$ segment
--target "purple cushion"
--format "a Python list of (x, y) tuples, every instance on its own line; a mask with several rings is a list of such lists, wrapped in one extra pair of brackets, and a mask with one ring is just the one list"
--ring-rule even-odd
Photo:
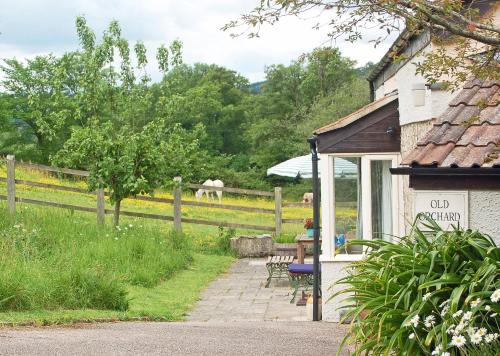
[(293, 263), (288, 266), (288, 270), (290, 273), (305, 274), (313, 274), (313, 264), (301, 264)]

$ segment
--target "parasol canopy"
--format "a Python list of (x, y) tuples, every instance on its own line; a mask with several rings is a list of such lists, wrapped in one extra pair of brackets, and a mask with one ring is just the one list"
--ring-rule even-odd
[[(298, 176), (302, 178), (312, 178), (312, 167), (311, 154), (295, 157), (280, 163), (272, 167), (267, 170), (267, 176), (276, 175), (294, 178)], [(336, 157), (334, 163), (335, 178), (357, 178), (357, 165), (345, 159)], [(319, 171), (319, 175), (321, 178), (321, 171)]]

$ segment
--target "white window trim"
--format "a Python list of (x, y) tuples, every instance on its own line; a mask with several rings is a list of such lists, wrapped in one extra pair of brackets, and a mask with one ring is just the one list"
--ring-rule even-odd
[[(357, 157), (361, 158), (361, 174), (362, 204), (361, 211), (363, 218), (363, 239), (372, 240), (371, 203), (371, 160), (392, 160), (391, 167), (398, 167), (402, 156), (398, 153), (364, 153), (359, 154), (322, 154), (322, 159), (320, 160), (322, 176), (321, 183), (321, 187), (322, 197), (321, 201), (322, 219), (322, 231), (323, 235), (322, 244), (323, 255), (319, 259), (324, 262), (349, 262), (361, 260), (367, 252), (365, 247), (364, 254), (341, 254), (333, 255), (334, 247), (335, 225), (335, 214), (334, 159), (336, 157)], [(403, 197), (402, 190), (403, 186), (401, 176), (392, 175), (392, 195), (393, 229), (394, 235), (400, 235), (403, 221)]]

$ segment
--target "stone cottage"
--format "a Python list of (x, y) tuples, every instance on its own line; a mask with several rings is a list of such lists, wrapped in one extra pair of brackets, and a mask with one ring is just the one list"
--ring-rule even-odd
[[(404, 31), (368, 77), (373, 96), (373, 102), (343, 118), (316, 130), (318, 151), (321, 155), (321, 206), (322, 248), (321, 261), (324, 320), (339, 321), (338, 309), (341, 297), (330, 300), (329, 296), (336, 290), (329, 287), (345, 273), (343, 269), (351, 262), (361, 259), (365, 250), (340, 248), (338, 236), (343, 235), (347, 239), (387, 239), (407, 232), (417, 213), (425, 213), (432, 217), (445, 229), (458, 225), (487, 233), (500, 244), (500, 80), (468, 81), (460, 91), (448, 92), (439, 84), (428, 85), (424, 77), (417, 75), (415, 63), (422, 59), (423, 53), (437, 49), (430, 32), (415, 34)], [(352, 194), (356, 215), (346, 220), (335, 198), (340, 185), (335, 182), (334, 161), (339, 158), (346, 159), (358, 166), (357, 183)], [(402, 54), (407, 60), (394, 62), (390, 53)], [(498, 6), (492, 6), (492, 10), (500, 21)]]

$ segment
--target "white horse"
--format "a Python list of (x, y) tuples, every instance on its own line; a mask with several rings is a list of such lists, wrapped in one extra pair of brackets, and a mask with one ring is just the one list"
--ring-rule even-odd
[[(207, 200), (214, 200), (213, 194), (214, 190), (215, 189), (203, 189), (201, 188), (196, 191), (195, 196), (198, 202), (202, 199), (204, 193), (207, 197)], [(216, 180), (212, 181), (213, 180), (208, 179), (201, 185), (209, 187), (223, 188), (224, 187), (224, 183), (220, 180)], [(216, 193), (218, 197), (219, 203), (223, 202), (222, 201), (222, 197), (223, 193), (222, 190), (215, 190)]]

